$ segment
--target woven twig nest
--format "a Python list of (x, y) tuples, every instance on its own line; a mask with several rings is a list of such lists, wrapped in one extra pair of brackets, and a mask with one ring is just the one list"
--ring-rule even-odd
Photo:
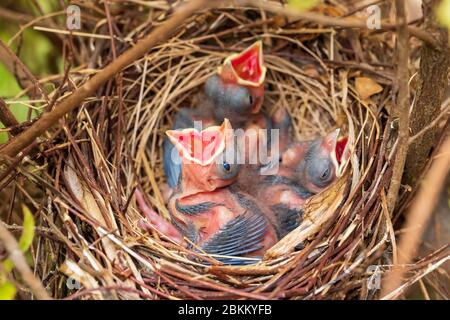
[[(389, 262), (386, 246), (392, 226), (385, 209), (382, 189), (390, 175), (388, 146), (381, 142), (385, 134), (384, 120), (390, 93), (388, 45), (382, 37), (374, 35), (363, 38), (308, 23), (293, 21), (255, 9), (233, 8), (201, 13), (186, 21), (175, 37), (151, 50), (146, 56), (129, 66), (120, 76), (111, 80), (67, 118), (63, 131), (56, 132), (57, 143), (47, 151), (48, 200), (49, 222), (56, 218), (64, 241), (58, 248), (56, 268), (84, 287), (83, 294), (94, 298), (281, 298), (370, 298), (374, 292), (369, 284), (375, 266)], [(238, 267), (204, 264), (191, 258), (190, 251), (160, 237), (156, 231), (150, 234), (139, 227), (142, 216), (134, 197), (134, 190), (139, 186), (146, 194), (147, 201), (163, 217), (171, 219), (160, 192), (165, 180), (162, 168), (162, 140), (165, 132), (171, 125), (174, 112), (180, 107), (191, 106), (195, 95), (228, 53), (241, 50), (260, 38), (264, 44), (264, 59), (268, 69), (264, 111), (271, 114), (281, 107), (286, 107), (294, 120), (296, 138), (307, 139), (323, 136), (337, 127), (350, 136), (351, 156), (343, 176), (326, 190), (308, 200), (305, 206), (305, 217), (301, 225), (269, 251), (261, 262), (251, 266)], [(79, 85), (94, 68), (100, 68), (111, 59), (110, 41), (89, 39), (91, 53), (87, 67), (71, 74), (72, 84)], [(125, 25), (124, 39), (140, 37), (154, 27), (147, 22), (141, 25)], [(369, 81), (377, 89), (364, 96), (358, 82)], [(346, 13), (340, 8), (323, 6), (317, 9), (338, 15)], [(162, 17), (167, 9), (153, 8), (151, 12), (155, 21)], [(65, 280), (62, 274), (50, 275), (43, 270), (43, 279)], [(119, 52), (130, 45), (125, 39), (116, 43)], [(59, 285), (57, 296), (70, 294), (64, 285)], [(125, 14), (116, 16), (116, 21), (129, 22)], [(98, 32), (108, 32), (105, 23), (99, 23)], [(355, 46), (364, 47), (366, 52), (355, 51)], [(299, 243), (303, 243), (303, 250), (294, 250)]]

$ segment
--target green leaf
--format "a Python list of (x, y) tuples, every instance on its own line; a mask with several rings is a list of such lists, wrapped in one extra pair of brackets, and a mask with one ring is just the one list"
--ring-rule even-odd
[(23, 205), (22, 206), (23, 212), (24, 214), (23, 231), (21, 236), (19, 240), (19, 246), (22, 251), (25, 252), (28, 250), (32, 243), (34, 236), (34, 230), (35, 224), (33, 216), (31, 212), (27, 206)]
[[(30, 70), (34, 74), (39, 77), (63, 71), (63, 59), (52, 43), (46, 35), (31, 28), (26, 28), (23, 33), (23, 37), (21, 43), (17, 40), (12, 42), (11, 49), (16, 52), (19, 42), (21, 45), (20, 58)], [(6, 100), (11, 99), (19, 94), (21, 89), (12, 73), (0, 62), (0, 97)], [(0, 39), (4, 42), (8, 42), (14, 34), (18, 32), (19, 28), (18, 24), (6, 22), (0, 19)], [(29, 109), (25, 104), (19, 103), (9, 104), (9, 107), (19, 123), (26, 121)], [(59, 7), (59, 1), (55, 0), (38, 0), (44, 13), (49, 13), (54, 11), (54, 9)], [(29, 4), (29, 0), (15, 0), (16, 4), (24, 9), (23, 12), (34, 13), (31, 15), (42, 15), (36, 10), (36, 6)], [(8, 134), (5, 132), (0, 132), (0, 145), (8, 141)], [(34, 110), (31, 116), (31, 119), (35, 118), (39, 112)], [(28, 96), (22, 96), (17, 100), (28, 100)], [(0, 129), (5, 127), (0, 123)], [(39, 108), (39, 103), (34, 105)]]
[(320, 1), (318, 0), (289, 0), (288, 3), (288, 4), (290, 7), (299, 11), (306, 11), (311, 9), (315, 7)]
[(51, 13), (54, 9), (53, 10), (54, 6), (58, 4), (57, 1), (53, 0), (38, 0), (38, 2), (40, 5), (45, 14)]
[(2, 81), (0, 81), (0, 96), (5, 97), (11, 97), (19, 93), (20, 92), (20, 88), (14, 76), (8, 71), (4, 65), (4, 64), (0, 63), (0, 79), (2, 79)]
[[(27, 105), (20, 103), (15, 103), (8, 105), (9, 108), (19, 123), (23, 122), (27, 120), (28, 112), (29, 109)], [(5, 143), (8, 139), (8, 134), (5, 132), (0, 132), (0, 144)], [(22, 97), (20, 98), (16, 100), (28, 100), (28, 97)], [(31, 119), (35, 117), (36, 112), (33, 112), (31, 118)], [(4, 128), (4, 125), (0, 123), (0, 128)], [(0, 96), (3, 96), (2, 95), (0, 91)], [(1, 76), (0, 74), (0, 78), (1, 80)]]
[[(28, 114), (28, 106), (25, 105), (21, 103), (14, 103), (9, 105), (9, 108), (19, 123), (27, 120)], [(0, 144), (4, 143), (9, 140), (8, 139), (8, 134), (5, 132), (0, 132)], [(21, 97), (23, 98), (17, 99), (20, 100), (29, 100), (25, 97)], [(35, 116), (35, 112), (33, 112), (31, 118), (32, 120)], [(1, 122), (0, 124), (0, 128), (4, 128), (5, 127)]]
[(442, 0), (436, 9), (436, 15), (439, 22), (444, 26), (445, 26), (450, 29), (450, 0)]
[(14, 286), (11, 282), (6, 282), (2, 284), (0, 284), (0, 300), (13, 300), (15, 296), (16, 292), (16, 288)]
[[(19, 240), (19, 248), (25, 253), (27, 252), (32, 243), (34, 236), (35, 230), (34, 232), (35, 224), (34, 219), (32, 214), (28, 207), (22, 204), (22, 208), (24, 215), (23, 230), (21, 236)], [(6, 259), (3, 263), (3, 269), (8, 273), (12, 271), (14, 267), (14, 265), (10, 259)]]
[[(18, 94), (21, 90), (15, 78), (6, 68), (1, 62), (0, 64), (0, 97), (5, 98), (9, 98), (13, 97)], [(28, 110), (28, 106), (21, 103), (16, 103), (9, 105), (10, 110), (18, 121), (18, 122), (22, 122), (27, 120)], [(0, 132), (0, 144), (6, 142), (8, 138), (7, 132)], [(25, 96), (17, 100), (26, 100), (29, 98)], [(4, 128), (4, 125), (0, 123), (0, 128)]]
[(20, 57), (28, 67), (33, 74), (40, 76), (47, 75), (52, 73), (52, 65), (55, 63), (57, 55), (54, 55), (56, 51), (49, 39), (41, 33), (31, 29), (26, 29), (23, 34), (23, 43), (20, 55)]
[(6, 259), (3, 263), (3, 268), (6, 273), (8, 273), (12, 271), (14, 267), (14, 265), (10, 259)]

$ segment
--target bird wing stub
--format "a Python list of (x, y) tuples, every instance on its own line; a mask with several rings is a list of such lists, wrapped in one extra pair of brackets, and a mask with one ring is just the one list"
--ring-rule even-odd
[(262, 243), (267, 227), (267, 223), (264, 216), (247, 211), (247, 212), (234, 218), (226, 224), (202, 246), (202, 250), (213, 256), (216, 259), (226, 264), (245, 264), (250, 261), (254, 263), (255, 261), (243, 259), (239, 259), (239, 257), (259, 250), (263, 247)]

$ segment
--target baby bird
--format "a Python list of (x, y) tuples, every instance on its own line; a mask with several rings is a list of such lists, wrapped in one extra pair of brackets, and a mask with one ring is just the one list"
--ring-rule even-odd
[(310, 192), (314, 194), (320, 192), (331, 184), (341, 174), (340, 169), (344, 163), (348, 160), (348, 137), (339, 138), (340, 129), (337, 129), (324, 137), (310, 141), (296, 142), (292, 143), (284, 153), (282, 154), (280, 176), (289, 177)]
[[(247, 89), (249, 91), (251, 100), (251, 109), (237, 110), (239, 114), (247, 113), (247, 115), (253, 114), (257, 114), (260, 110), (263, 104), (264, 98), (264, 83), (267, 69), (263, 62), (262, 41), (258, 41), (240, 53), (236, 53), (231, 55), (226, 58), (222, 66), (218, 67), (218, 75), (224, 84), (236, 84)], [(210, 90), (214, 90), (214, 80), (211, 84)], [(217, 84), (220, 90), (221, 83), (219, 81)], [(230, 110), (232, 114), (234, 114), (233, 110)]]
[[(347, 136), (338, 140), (339, 130), (336, 130), (324, 137), (312, 141), (292, 142), (289, 147), (282, 155), (278, 170), (275, 174), (267, 175), (261, 175), (262, 168), (252, 168), (246, 167), (239, 175), (237, 184), (239, 189), (244, 190), (257, 199), (264, 202), (270, 209), (276, 223), (279, 239), (297, 227), (303, 215), (303, 204), (310, 197), (320, 192), (330, 185), (339, 176), (343, 161), (349, 159), (346, 150), (348, 140)], [(290, 140), (285, 137), (285, 141)]]
[[(259, 257), (278, 240), (277, 235), (268, 211), (260, 207), (252, 197), (238, 190), (227, 188), (236, 180), (241, 167), (233, 162), (236, 157), (233, 134), (229, 120), (225, 119), (221, 126), (213, 126), (200, 131), (193, 128), (178, 130), (170, 130), (166, 132), (170, 140), (181, 156), (181, 176), (168, 204), (173, 223), (180, 234), (171, 236), (176, 241), (183, 237), (190, 240), (182, 244), (193, 243), (195, 248), (214, 256), (218, 260), (228, 264), (242, 264), (255, 261), (243, 259), (239, 257)], [(173, 233), (173, 229), (163, 226), (167, 230)], [(148, 208), (141, 209), (148, 212)]]
[[(196, 124), (200, 124), (202, 128), (222, 123), (225, 118), (229, 119), (234, 128), (243, 128), (254, 123), (262, 123), (263, 127), (268, 127), (270, 122), (266, 116), (259, 113), (264, 97), (264, 82), (267, 68), (263, 65), (262, 42), (258, 41), (240, 53), (230, 55), (218, 69), (218, 74), (207, 79), (204, 89), (204, 93), (197, 98), (198, 102), (196, 108), (181, 108), (175, 116), (173, 130), (188, 128), (193, 128)], [(169, 187), (174, 188), (177, 184), (181, 169), (179, 158), (172, 156), (173, 144), (166, 138), (163, 145), (164, 153), (164, 169)]]

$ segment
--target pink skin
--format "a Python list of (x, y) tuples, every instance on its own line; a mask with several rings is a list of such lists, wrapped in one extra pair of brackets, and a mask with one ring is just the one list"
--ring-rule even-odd
[(163, 184), (162, 184), (160, 188), (161, 190), (162, 196), (165, 204), (167, 204), (169, 200), (173, 193), (173, 189), (169, 187), (169, 185), (165, 183)]
[[(218, 74), (225, 83), (239, 84), (247, 88), (254, 99), (254, 103), (252, 109), (254, 116), (251, 120), (260, 121), (258, 114), (262, 106), (264, 98), (264, 83), (266, 68), (263, 62), (262, 49), (262, 43), (258, 41), (251, 46), (238, 54), (234, 54), (230, 56), (224, 61), (223, 65), (219, 67)], [(166, 185), (163, 188), (163, 197), (166, 204), (167, 204), (169, 199), (173, 194), (173, 190)], [(195, 119), (202, 121), (205, 128), (215, 124), (203, 118)], [(254, 128), (265, 128), (265, 124), (263, 125), (250, 122), (250, 126)]]
[[(227, 223), (240, 215), (244, 214), (248, 210), (240, 205), (227, 187), (236, 181), (236, 177), (226, 180), (220, 177), (215, 169), (216, 165), (214, 162), (208, 165), (203, 165), (191, 163), (187, 164), (183, 162), (182, 170), (183, 174), (180, 187), (176, 189), (173, 195), (169, 200), (168, 207), (173, 217), (180, 225), (187, 226), (187, 222), (193, 224), (199, 232), (199, 238), (196, 244), (200, 246), (207, 241), (223, 228)], [(176, 202), (183, 205), (193, 205), (206, 202), (221, 203), (221, 206), (216, 206), (198, 215), (187, 216), (179, 212), (176, 208)], [(275, 230), (269, 225), (268, 229), (264, 235), (264, 239), (261, 243), (263, 247), (260, 251), (245, 255), (247, 256), (260, 255), (277, 241)], [(265, 212), (266, 217), (270, 217), (269, 213)]]
[[(215, 145), (210, 138), (202, 141), (205, 148), (212, 146), (220, 147), (211, 159), (207, 157), (202, 159), (201, 163), (193, 162), (190, 158), (194, 153), (189, 151), (194, 143), (192, 139), (188, 139), (193, 133), (186, 129), (182, 131), (169, 131), (167, 134), (178, 150), (182, 159), (182, 174), (180, 182), (170, 199), (168, 204), (169, 210), (178, 224), (183, 226), (194, 225), (199, 237), (196, 244), (201, 246), (206, 241), (216, 234), (232, 220), (243, 214), (248, 210), (240, 205), (227, 187), (236, 181), (237, 176), (231, 176), (225, 179), (223, 171), (219, 170), (221, 163), (216, 163), (216, 159), (226, 150), (226, 146), (233, 142), (233, 137), (227, 133), (232, 129), (226, 118), (223, 125), (209, 128), (216, 137)], [(177, 209), (177, 205), (194, 205), (207, 202), (217, 203), (222, 205), (215, 206), (200, 214), (191, 215), (187, 215), (181, 212)], [(276, 242), (276, 234), (274, 229), (269, 227), (265, 235), (262, 244), (265, 250)], [(204, 136), (203, 132), (194, 134), (199, 137)]]
[[(247, 210), (238, 203), (230, 192), (228, 188), (219, 188), (208, 192), (199, 192), (192, 195), (175, 194), (169, 203), (169, 208), (172, 213), (174, 218), (182, 225), (186, 225), (186, 221), (192, 223), (199, 231), (199, 238), (196, 245), (201, 245), (210, 239), (230, 221), (239, 216), (244, 214)], [(176, 211), (175, 205), (176, 201), (184, 205), (190, 205), (209, 201), (217, 203), (222, 203), (222, 205), (214, 207), (207, 211), (201, 214), (188, 217)], [(273, 245), (276, 241), (276, 234), (274, 229), (269, 227), (264, 235), (263, 246), (263, 250), (256, 252), (250, 255), (259, 255)]]
[(141, 210), (144, 214), (146, 218), (140, 221), (140, 226), (148, 231), (152, 230), (156, 230), (169, 239), (179, 244), (184, 244), (183, 236), (181, 234), (172, 224), (161, 217), (151, 208), (147, 204), (141, 192), (136, 188), (135, 195), (138, 203)]
[[(187, 129), (182, 132), (170, 131), (169, 137), (170, 137), (181, 154), (183, 161), (183, 176), (181, 190), (184, 190), (183, 195), (185, 197), (199, 193), (201, 198), (202, 193), (206, 194), (209, 192), (227, 185), (232, 181), (223, 180), (216, 177), (214, 172), (215, 166), (214, 162), (208, 165), (201, 165), (185, 159), (186, 150), (191, 150), (191, 143), (195, 143), (191, 136), (202, 136), (202, 133), (189, 132)], [(151, 208), (147, 205), (141, 192), (137, 189), (135, 193), (138, 204), (148, 221), (141, 221), (141, 226), (145, 229), (150, 230), (156, 230), (169, 239), (179, 244), (184, 244), (183, 235), (170, 223), (162, 218)], [(208, 149), (209, 146), (215, 147), (219, 146), (215, 142), (219, 143), (220, 138), (227, 136), (223, 133), (230, 128), (227, 119), (221, 127), (217, 127), (215, 131), (211, 132), (212, 135), (217, 134), (216, 139), (210, 139), (203, 141), (199, 138), (204, 144), (203, 148)], [(174, 199), (179, 198), (180, 194), (173, 194), (173, 190), (163, 190), (165, 200), (169, 202), (171, 210), (175, 218), (179, 218), (177, 212), (174, 208)], [(179, 192), (177, 187), (176, 193)], [(180, 222), (184, 222), (182, 218)]]

